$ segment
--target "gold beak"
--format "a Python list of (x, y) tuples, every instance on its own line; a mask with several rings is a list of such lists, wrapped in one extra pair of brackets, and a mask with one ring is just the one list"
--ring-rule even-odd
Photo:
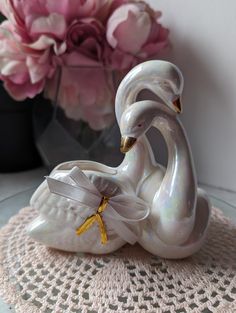
[(180, 98), (177, 98), (174, 102), (173, 100), (173, 104), (175, 109), (178, 114), (181, 113), (182, 113), (182, 106)]
[(124, 136), (126, 137), (122, 137), (121, 140), (120, 150), (122, 153), (126, 153), (127, 152), (132, 148), (135, 143), (137, 139), (132, 137), (130, 137)]

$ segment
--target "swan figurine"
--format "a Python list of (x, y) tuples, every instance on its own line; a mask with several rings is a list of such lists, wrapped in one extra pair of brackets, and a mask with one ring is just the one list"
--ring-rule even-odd
[[(122, 173), (117, 170), (95, 162), (79, 161), (72, 161), (60, 165), (53, 170), (49, 177), (40, 185), (31, 198), (30, 203), (31, 207), (38, 211), (39, 215), (27, 226), (27, 231), (30, 236), (37, 241), (49, 247), (72, 252), (88, 252), (96, 254), (100, 254), (109, 253), (116, 250), (127, 243), (133, 244), (138, 241), (140, 234), (140, 227), (139, 222), (147, 217), (149, 213), (149, 208), (146, 202), (136, 196), (135, 189), (129, 179)], [(97, 226), (92, 226), (96, 221)]]
[[(46, 246), (66, 251), (75, 252), (88, 252), (96, 254), (110, 253), (116, 250), (128, 242), (132, 244), (138, 240), (140, 233), (140, 226), (138, 222), (146, 218), (149, 211), (148, 206), (136, 197), (136, 190), (139, 182), (143, 175), (145, 164), (148, 164), (147, 158), (149, 152), (144, 149), (150, 149), (150, 147), (140, 142), (129, 152), (125, 156), (124, 160), (116, 169), (96, 162), (83, 160), (66, 162), (58, 165), (51, 173), (49, 177), (39, 186), (32, 196), (30, 202), (30, 206), (38, 212), (38, 216), (27, 226), (27, 231), (30, 237)], [(106, 232), (109, 240), (104, 245), (100, 240), (100, 232), (97, 226), (92, 227), (86, 232), (78, 236), (76, 230), (90, 217), (92, 213), (88, 206), (89, 199), (83, 201), (84, 199), (64, 195), (60, 192), (51, 192), (49, 184), (50, 179), (56, 180), (61, 183), (68, 184), (72, 186), (71, 188), (76, 187), (76, 181), (85, 185), (91, 194), (96, 188), (95, 193), (100, 193), (100, 198), (95, 199), (95, 210), (99, 205), (99, 200), (104, 196), (109, 197), (111, 200), (125, 194), (123, 201), (124, 207), (120, 207), (119, 204), (114, 205), (124, 213), (119, 215), (115, 225), (113, 220), (104, 216), (104, 221), (106, 225)], [(117, 223), (119, 224), (119, 229), (116, 229)], [(76, 172), (77, 178), (73, 178)]]
[[(32, 197), (30, 202), (31, 206), (39, 212), (39, 216), (28, 225), (28, 232), (31, 237), (47, 246), (68, 251), (99, 253), (109, 253), (119, 248), (127, 242), (133, 243), (137, 241), (146, 249), (156, 255), (169, 258), (180, 258), (185, 257), (197, 251), (203, 242), (208, 224), (210, 212), (210, 203), (203, 191), (197, 190), (195, 174), (191, 153), (184, 131), (176, 116), (181, 111), (180, 98), (183, 87), (183, 78), (177, 67), (170, 63), (162, 61), (149, 61), (135, 67), (123, 80), (117, 92), (116, 101), (116, 114), (122, 136), (121, 149), (125, 154), (124, 160), (116, 169), (91, 161), (72, 161), (61, 164), (54, 169), (47, 180), (42, 183)], [(93, 211), (93, 218), (98, 215), (100, 206), (98, 194), (110, 199), (107, 210), (101, 213), (104, 219), (109, 240), (104, 245), (99, 239), (99, 227), (93, 227), (78, 236), (75, 230), (88, 222), (91, 216), (91, 211), (88, 207), (89, 198), (86, 201), (77, 195), (71, 196), (72, 189), (78, 194), (79, 188), (89, 188), (91, 194), (97, 195), (93, 206), (99, 206), (98, 210)], [(157, 127), (162, 133), (167, 143), (169, 155), (167, 170), (156, 163), (152, 150), (144, 133), (152, 126)], [(158, 97), (159, 101), (146, 101), (136, 102), (138, 94), (143, 89), (149, 89)], [(122, 213), (116, 222), (121, 227), (117, 230), (113, 219), (109, 218), (109, 213), (114, 207), (120, 209)], [(115, 202), (116, 198), (122, 199), (123, 195), (123, 207)], [(60, 191), (69, 188), (69, 195)], [(49, 184), (59, 185), (59, 191)]]
[[(205, 192), (197, 187), (196, 176), (191, 152), (185, 132), (177, 116), (182, 110), (180, 98), (183, 90), (183, 78), (179, 69), (171, 63), (162, 61), (149, 61), (137, 66), (129, 72), (121, 84), (117, 94), (118, 105), (116, 111), (122, 137), (121, 148), (125, 153), (134, 147), (137, 142), (146, 140), (145, 134), (151, 126), (156, 127), (164, 137), (168, 150), (168, 162), (167, 169), (162, 171), (160, 167), (153, 161), (151, 173), (145, 172), (137, 188), (137, 194), (151, 206), (151, 212), (148, 218), (141, 222), (142, 233), (140, 237), (139, 242), (144, 248), (153, 254), (166, 258), (183, 258), (195, 253), (203, 244), (208, 226), (211, 208), (210, 202)], [(150, 90), (158, 97), (160, 101), (144, 101), (134, 102), (139, 92), (144, 88)]]

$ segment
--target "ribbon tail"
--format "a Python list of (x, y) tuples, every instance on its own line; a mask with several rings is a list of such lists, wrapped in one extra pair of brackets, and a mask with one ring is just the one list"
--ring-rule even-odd
[(125, 225), (125, 223), (118, 221), (120, 222), (110, 219), (109, 218), (109, 222), (116, 233), (125, 241), (132, 245), (136, 243), (138, 240), (138, 236), (131, 230)]
[(99, 225), (100, 232), (101, 236), (101, 242), (102, 244), (106, 244), (108, 240), (107, 237), (107, 235), (105, 225), (100, 215), (98, 214), (96, 214), (96, 219)]
[(96, 219), (96, 216), (94, 215), (90, 217), (78, 228), (77, 227), (76, 233), (78, 236), (84, 233), (85, 232), (92, 226)]
[[(135, 207), (136, 203), (134, 202), (129, 206), (128, 204), (125, 208), (125, 206), (120, 205), (117, 201), (110, 200), (108, 206), (109, 204), (109, 210), (106, 210), (106, 216), (112, 219), (113, 219), (124, 222), (131, 223), (136, 223), (141, 221), (147, 218), (150, 212), (150, 208), (146, 205), (142, 207), (138, 206), (138, 208)], [(127, 217), (124, 215), (124, 211), (126, 213)]]

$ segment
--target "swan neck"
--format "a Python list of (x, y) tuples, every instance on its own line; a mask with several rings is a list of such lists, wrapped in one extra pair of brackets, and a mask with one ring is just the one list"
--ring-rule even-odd
[(153, 108), (150, 108), (150, 113), (155, 117), (153, 121), (152, 126), (159, 130), (163, 137), (166, 143), (168, 149), (169, 159), (170, 161), (175, 156), (180, 153), (184, 157), (190, 157), (190, 151), (188, 141), (184, 130), (181, 123), (176, 116), (171, 113), (163, 104), (158, 104), (158, 107), (154, 102)]
[(120, 119), (121, 117), (126, 108), (131, 105), (137, 101), (138, 94), (143, 90), (145, 89), (148, 82), (143, 76), (141, 80), (135, 79), (135, 77), (131, 78), (133, 79), (124, 79), (121, 83), (118, 89), (116, 96), (115, 106), (116, 116), (119, 125)]
[(153, 125), (155, 127), (159, 130), (163, 137), (166, 143), (168, 151), (168, 161), (166, 173), (163, 182), (163, 187), (168, 185), (173, 187), (171, 189), (178, 193), (181, 189), (181, 186), (186, 189), (186, 184), (196, 188), (196, 177), (194, 165), (191, 150), (183, 127), (180, 121), (175, 116), (171, 114), (167, 114), (164, 109), (162, 110), (156, 110), (156, 118), (154, 118)]
[[(136, 144), (136, 147), (126, 154), (124, 159), (122, 163), (119, 168), (124, 172), (129, 173), (129, 175), (132, 179), (134, 185), (137, 185), (144, 173), (148, 174), (152, 172), (154, 167), (155, 161), (154, 155), (149, 143), (145, 135), (139, 139), (139, 144)], [(126, 76), (121, 83), (117, 91), (115, 105), (116, 116), (118, 124), (120, 124), (120, 120), (122, 115), (126, 108), (136, 102), (139, 93), (145, 88), (148, 83), (148, 78), (143, 75), (137, 74), (139, 75)]]

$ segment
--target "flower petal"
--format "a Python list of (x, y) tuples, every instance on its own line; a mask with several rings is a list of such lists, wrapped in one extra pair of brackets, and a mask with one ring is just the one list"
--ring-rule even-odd
[(52, 13), (48, 16), (41, 16), (34, 20), (32, 24), (30, 29), (31, 35), (45, 34), (49, 34), (53, 36), (55, 38), (63, 39), (64, 38), (67, 26), (66, 23), (64, 16), (61, 15), (57, 13)]
[(151, 21), (150, 17), (148, 13), (139, 9), (138, 4), (127, 4), (120, 7), (116, 10), (114, 12), (108, 21), (107, 32), (107, 39), (109, 43), (113, 48), (117, 47), (123, 51), (128, 52), (134, 54), (138, 52), (146, 41), (149, 35), (151, 28)]

